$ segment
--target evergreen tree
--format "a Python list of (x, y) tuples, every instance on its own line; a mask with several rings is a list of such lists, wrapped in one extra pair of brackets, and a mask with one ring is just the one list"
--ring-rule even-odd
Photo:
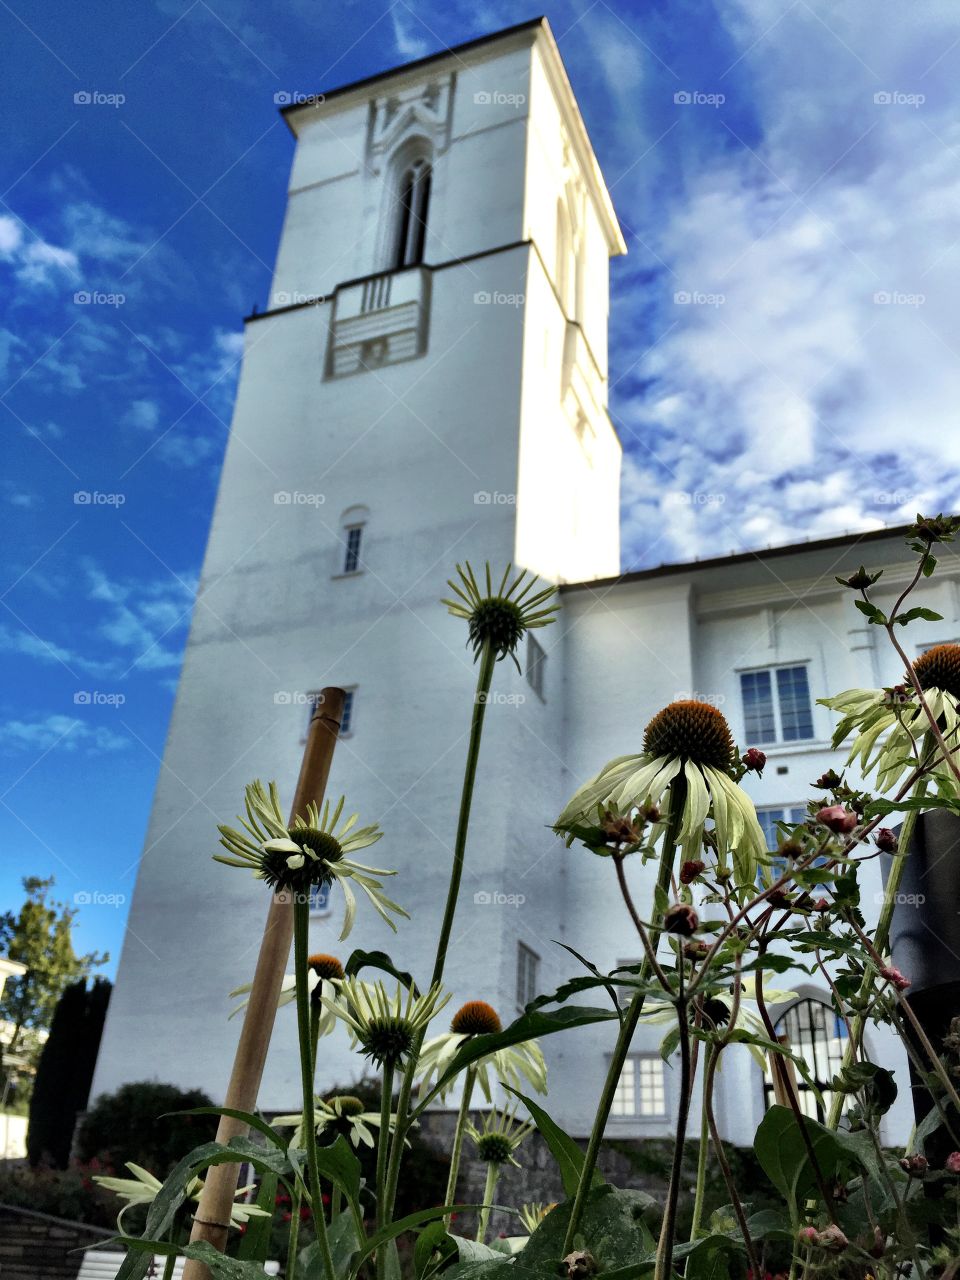
[(89, 991), (84, 978), (65, 989), (54, 1013), (48, 1039), (41, 1053), (31, 1100), (27, 1145), (30, 1164), (67, 1168), (77, 1115), (86, 1108), (111, 988), (110, 982), (97, 978)]

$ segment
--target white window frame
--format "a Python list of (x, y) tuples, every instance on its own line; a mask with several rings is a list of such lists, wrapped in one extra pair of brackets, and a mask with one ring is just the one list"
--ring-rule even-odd
[[(809, 659), (741, 669), (737, 672), (740, 698), (740, 707), (745, 736), (750, 738), (750, 745), (776, 747), (796, 747), (817, 741), (815, 717), (815, 700), (813, 696)], [(783, 723), (777, 677), (779, 671), (803, 668), (806, 673), (808, 701), (811, 729), (810, 736), (788, 739), (783, 736)], [(774, 738), (764, 738), (754, 736), (747, 726), (747, 704), (744, 696), (743, 677), (764, 674), (770, 676), (771, 702), (774, 724)]]
[[(343, 553), (341, 569), (341, 576), (353, 576), (362, 572), (361, 550), (363, 543), (363, 535), (365, 526), (362, 522), (343, 526)], [(357, 534), (355, 549), (351, 545), (351, 534)], [(353, 565), (349, 564), (353, 558)]]
[(518, 1010), (522, 1011), (538, 995), (540, 960), (539, 954), (521, 940), (517, 945), (516, 997)]
[[(628, 1054), (624, 1067), (630, 1066), (633, 1071), (633, 1110), (617, 1110), (623, 1101), (618, 1099), (623, 1081), (623, 1072), (617, 1085), (610, 1117), (612, 1121), (625, 1122), (643, 1122), (658, 1123), (670, 1119), (670, 1100), (666, 1065), (657, 1051), (647, 1052), (640, 1051)], [(654, 1086), (662, 1098), (662, 1109), (657, 1111), (646, 1111), (642, 1109), (641, 1101), (643, 1089), (641, 1077), (641, 1069), (643, 1064), (654, 1066), (659, 1080), (659, 1086)]]

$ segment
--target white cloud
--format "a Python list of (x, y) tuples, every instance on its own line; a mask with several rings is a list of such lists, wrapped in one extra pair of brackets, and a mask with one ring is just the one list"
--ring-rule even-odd
[(150, 400), (143, 399), (132, 402), (123, 419), (125, 424), (146, 432), (152, 431), (157, 427), (160, 417), (160, 409), (156, 402)]
[[(681, 558), (894, 523), (911, 517), (922, 504), (944, 509), (960, 507), (960, 330), (954, 302), (960, 290), (958, 239), (960, 127), (943, 85), (949, 68), (934, 61), (957, 37), (957, 17), (927, 11), (919, 30), (904, 10), (827, 7), (821, 0), (787, 10), (729, 0), (720, 11), (743, 59), (725, 84), (729, 99), (748, 93), (756, 133), (749, 150), (704, 115), (700, 134), (670, 136), (681, 179), (654, 213), (643, 212), (640, 234), (667, 269), (637, 247), (641, 268), (660, 272), (649, 353), (614, 392), (614, 408), (630, 456), (624, 476), (625, 560), (629, 563)], [(637, 334), (623, 293), (614, 308), (613, 382), (628, 365)], [(628, 219), (645, 205), (649, 173), (637, 172), (616, 192)], [(876, 103), (874, 93), (897, 90), (927, 94), (921, 106)], [(635, 264), (630, 297), (649, 303), (650, 285), (637, 285)], [(676, 291), (715, 300), (674, 303)], [(671, 506), (662, 499), (666, 489), (686, 496)]]
[(13, 719), (0, 724), (0, 745), (11, 751), (30, 751), (45, 752), (52, 749), (73, 752), (81, 749), (87, 754), (97, 754), (121, 750), (129, 746), (129, 738), (104, 726), (94, 726), (72, 717), (58, 714), (51, 714), (32, 720)]

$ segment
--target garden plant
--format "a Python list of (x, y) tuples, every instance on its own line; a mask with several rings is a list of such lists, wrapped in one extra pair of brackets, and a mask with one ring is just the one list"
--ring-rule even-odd
[[(289, 824), (275, 784), (250, 783), (237, 825), (221, 827), (220, 861), (251, 876), (251, 890), (293, 895), (294, 972), (280, 997), (297, 1005), (302, 1095), (300, 1112), (268, 1121), (245, 1113), (251, 1136), (188, 1151), (160, 1186), (137, 1174), (148, 1207), (142, 1235), (120, 1234), (127, 1251), (119, 1280), (139, 1280), (155, 1254), (201, 1261), (216, 1280), (264, 1276), (278, 1201), (287, 1206), (283, 1264), (287, 1280), (500, 1280), (779, 1277), (797, 1280), (960, 1276), (960, 1022), (946, 1043), (932, 1043), (910, 1005), (910, 976), (894, 968), (889, 949), (891, 921), (914, 827), (925, 810), (960, 814), (960, 645), (938, 645), (912, 663), (903, 644), (904, 627), (939, 616), (909, 603), (912, 591), (935, 571), (938, 548), (960, 532), (960, 519), (918, 518), (909, 538), (916, 571), (886, 613), (872, 599), (879, 574), (862, 569), (839, 583), (895, 648), (905, 674), (894, 688), (854, 689), (824, 700), (837, 717), (834, 747), (846, 746), (850, 773), (830, 771), (814, 781), (803, 821), (782, 824), (771, 849), (742, 781), (767, 763), (760, 749), (735, 742), (723, 714), (705, 701), (675, 701), (638, 728), (636, 754), (613, 759), (579, 787), (559, 815), (544, 815), (576, 856), (596, 859), (597, 893), (619, 896), (637, 934), (643, 961), (603, 973), (585, 956), (558, 990), (538, 996), (509, 1026), (481, 999), (453, 1010), (444, 979), (463, 871), (486, 710), (499, 661), (516, 658), (524, 634), (554, 621), (553, 592), (525, 573), (459, 570), (445, 606), (465, 624), (477, 667), (466, 762), (445, 906), (431, 974), (405, 974), (381, 951), (311, 955), (308, 942), (309, 898), (319, 885), (344, 895), (343, 941), (373, 910), (396, 931), (407, 915), (387, 894), (390, 856), (379, 857), (380, 828), (351, 814), (343, 799), (313, 805)], [(661, 1197), (607, 1184), (597, 1158), (623, 1065), (643, 1020), (663, 1026), (662, 1054), (678, 1074), (674, 1153)], [(757, 1128), (753, 1151), (778, 1196), (775, 1208), (751, 1206), (731, 1171), (715, 1117), (715, 1085), (725, 1052), (745, 1044), (771, 1073), (777, 1099)], [(585, 1147), (551, 1119), (541, 1040), (590, 1023), (612, 1023), (617, 1037)], [(771, 1012), (786, 973), (822, 982), (844, 1031), (845, 1059), (824, 1095), (802, 1053), (779, 1038)], [(458, 1107), (444, 1202), (395, 1211), (410, 1137), (426, 1109), (452, 1096)], [(194, 1196), (207, 1168), (228, 1162), (253, 1166), (259, 1186), (224, 1256), (208, 1243), (184, 1244)], [(867, 1030), (876, 1023), (894, 1029), (933, 1104), (904, 1149), (890, 1150), (881, 1141), (881, 1119), (910, 1083), (868, 1056)], [(524, 1161), (524, 1142), (535, 1127), (556, 1161), (565, 1196), (557, 1205), (503, 1205), (496, 1195), (503, 1166)], [(316, 1095), (328, 1035), (349, 1035), (358, 1056), (357, 1073), (379, 1081), (379, 1103), (342, 1093)], [(879, 918), (868, 925), (860, 906), (864, 868), (885, 853), (890, 861)], [(457, 1201), (458, 1172), (468, 1151), (489, 1171), (479, 1203)], [(635, 902), (626, 873), (627, 863), (651, 864), (652, 899)], [(682, 1173), (687, 1138), (700, 1140), (692, 1201)], [(708, 1212), (703, 1189), (719, 1169), (728, 1203)], [(491, 1210), (512, 1215), (510, 1235), (491, 1237)], [(803, 1106), (798, 1083), (820, 1103), (821, 1122)], [(363, 1177), (359, 1150), (374, 1153)]]

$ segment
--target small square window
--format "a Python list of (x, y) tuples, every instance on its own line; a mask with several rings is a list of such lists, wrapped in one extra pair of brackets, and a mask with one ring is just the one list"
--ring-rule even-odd
[(328, 884), (317, 886), (311, 886), (309, 898), (309, 911), (312, 916), (325, 916), (329, 914), (331, 909), (330, 898), (330, 888)]
[(344, 555), (343, 572), (348, 574), (358, 572), (360, 568), (360, 552), (363, 530), (363, 526), (351, 526), (345, 530)]
[(611, 1113), (614, 1117), (652, 1119), (665, 1118), (667, 1114), (665, 1064), (658, 1054), (637, 1054), (627, 1057), (615, 1091)]
[(539, 956), (523, 943), (519, 943), (517, 957), (517, 1005), (521, 1011), (538, 995), (539, 975)]
[[(354, 721), (354, 715), (356, 687), (344, 689), (344, 699), (340, 730), (341, 737), (351, 733)], [(302, 741), (306, 741), (315, 706), (322, 695), (320, 690), (309, 692), (306, 696), (307, 704)]]
[(544, 690), (545, 678), (546, 655), (542, 647), (532, 635), (528, 634), (526, 644), (526, 676), (527, 682), (541, 700), (545, 700)]
[(746, 740), (752, 744), (769, 744), (810, 740), (814, 737), (812, 708), (807, 667), (802, 664), (796, 665), (742, 672), (740, 678)]

